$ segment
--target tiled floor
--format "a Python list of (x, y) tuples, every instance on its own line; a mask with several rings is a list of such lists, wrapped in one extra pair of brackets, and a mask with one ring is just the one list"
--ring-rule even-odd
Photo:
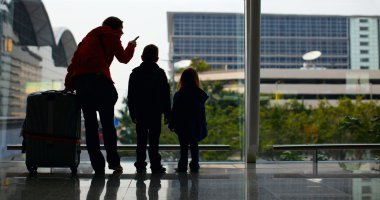
[(43, 168), (38, 170), (39, 174), (34, 177), (29, 177), (23, 162), (0, 162), (0, 179), (1, 185), (0, 200), (31, 200), (35, 199), (42, 200), (48, 199), (57, 200), (66, 200), (87, 199), (92, 200), (105, 199), (109, 200), (124, 199), (214, 199), (221, 200), (226, 199), (230, 200), (257, 199), (369, 199), (380, 199), (380, 173), (372, 168), (378, 169), (379, 164), (369, 164), (345, 163), (346, 170), (341, 169), (342, 164), (334, 162), (320, 163), (318, 174), (313, 174), (311, 163), (291, 163), (281, 162), (277, 163), (249, 164), (251, 165), (229, 163), (219, 164), (202, 163), (200, 172), (196, 174), (174, 174), (175, 163), (165, 163), (169, 173), (158, 175), (153, 175), (149, 172), (145, 175), (136, 175), (133, 163), (123, 163), (124, 173), (120, 175), (113, 175), (111, 171), (106, 171), (106, 176), (94, 176), (89, 163), (84, 163), (80, 165), (78, 176), (71, 178), (69, 169), (53, 169)]

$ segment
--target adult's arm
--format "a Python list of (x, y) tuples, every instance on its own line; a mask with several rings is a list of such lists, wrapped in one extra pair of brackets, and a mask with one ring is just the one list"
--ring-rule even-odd
[(114, 54), (117, 59), (119, 62), (127, 64), (132, 58), (134, 54), (135, 46), (134, 44), (130, 43), (128, 43), (127, 47), (124, 49), (121, 42), (119, 38), (115, 37), (114, 39), (113, 37)]

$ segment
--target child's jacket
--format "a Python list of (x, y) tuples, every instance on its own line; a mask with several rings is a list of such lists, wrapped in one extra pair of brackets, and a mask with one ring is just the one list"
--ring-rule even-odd
[(208, 134), (206, 121), (205, 106), (205, 102), (208, 98), (208, 95), (204, 91), (197, 87), (187, 87), (182, 89), (175, 93), (173, 101), (172, 114), (172, 118), (170, 128), (174, 129), (177, 134), (188, 134), (193, 137), (199, 141), (205, 138)]
[(156, 63), (150, 62), (143, 62), (140, 66), (135, 68), (130, 75), (129, 81), (128, 92), (128, 99), (127, 103), (130, 113), (131, 119), (136, 119), (140, 122), (149, 123), (158, 119), (161, 119), (161, 115), (164, 114), (167, 118), (170, 113), (170, 89), (166, 75), (164, 70), (159, 67)]

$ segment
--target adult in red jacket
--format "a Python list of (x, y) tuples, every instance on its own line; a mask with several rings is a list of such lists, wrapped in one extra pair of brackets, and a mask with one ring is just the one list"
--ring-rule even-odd
[(108, 168), (117, 171), (122, 171), (123, 169), (120, 164), (120, 158), (117, 152), (117, 141), (116, 130), (114, 126), (114, 106), (118, 98), (118, 94), (113, 84), (109, 68), (113, 60), (114, 55), (120, 62), (127, 64), (133, 56), (137, 38), (129, 42), (127, 47), (123, 49), (120, 39), (123, 27), (123, 22), (116, 17), (109, 17), (103, 21), (102, 26), (96, 28), (89, 32), (79, 44), (77, 49), (68, 68), (68, 72), (65, 79), (65, 90), (75, 90), (83, 112), (85, 122), (86, 136), (86, 143), (92, 166), (96, 174), (104, 174), (105, 170), (105, 160), (100, 150), (100, 145), (98, 133), (98, 124), (96, 111), (98, 111), (102, 128), (105, 149), (107, 154), (106, 158), (108, 163)]

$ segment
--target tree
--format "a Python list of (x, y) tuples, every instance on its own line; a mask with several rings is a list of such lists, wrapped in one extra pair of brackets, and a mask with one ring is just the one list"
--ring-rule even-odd
[(121, 143), (126, 144), (136, 144), (136, 138), (137, 140), (135, 127), (130, 116), (127, 104), (127, 98), (124, 98), (123, 101), (123, 109), (119, 110), (119, 112), (121, 115), (122, 116), (118, 118), (119, 122), (120, 122), (118, 127), (117, 127), (120, 131), (120, 135), (119, 139)]
[[(371, 143), (380, 142), (380, 106), (374, 101), (364, 102), (360, 97), (354, 101), (348, 98), (341, 98), (336, 106), (331, 105), (327, 100), (320, 100), (317, 107), (305, 107), (300, 101), (294, 100), (284, 104), (274, 104), (266, 103), (261, 105), (260, 114), (260, 154), (263, 158), (272, 159), (273, 155), (272, 148), (272, 144), (292, 144), (315, 143)], [(346, 151), (342, 154), (334, 152), (328, 154), (332, 157), (343, 158), (347, 156)]]
[[(194, 68), (197, 72), (201, 72), (208, 71), (210, 67), (209, 67), (208, 63), (207, 63), (199, 58), (198, 57), (194, 57), (196, 58), (191, 59), (191, 63), (188, 67)], [(176, 73), (182, 73), (187, 67), (183, 68), (180, 68), (176, 69)]]
[(201, 72), (208, 71), (209, 69), (209, 64), (197, 57), (196, 57), (192, 59), (191, 58), (191, 63), (189, 67), (191, 67), (195, 69), (199, 72)]

